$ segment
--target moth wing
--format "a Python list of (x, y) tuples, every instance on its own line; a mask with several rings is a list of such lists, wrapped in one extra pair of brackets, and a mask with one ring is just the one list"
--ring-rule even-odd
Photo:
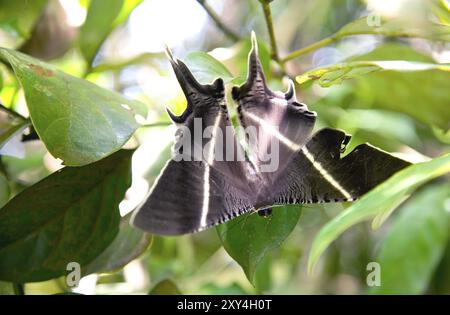
[(340, 130), (326, 128), (317, 132), (305, 146), (298, 152), (286, 171), (276, 184), (278, 188), (273, 196), (272, 202), (281, 204), (300, 203), (332, 202), (337, 201), (351, 201), (357, 199), (370, 190), (387, 179), (395, 173), (411, 163), (395, 157), (369, 144), (362, 144), (358, 146), (351, 152), (342, 158), (341, 153), (351, 137)]
[(179, 159), (190, 161), (202, 161), (232, 180), (239, 178), (237, 182), (241, 189), (247, 189), (246, 176), (247, 168), (246, 157), (243, 149), (239, 143), (231, 124), (225, 100), (225, 90), (223, 80), (219, 78), (211, 84), (200, 84), (185, 64), (180, 60), (175, 60), (168, 50), (171, 64), (180, 85), (187, 99), (187, 108), (180, 116), (176, 116), (168, 110), (168, 114), (178, 127), (176, 137), (175, 149)]
[(176, 161), (170, 160), (166, 165), (153, 187), (147, 199), (135, 213), (132, 219), (132, 224), (137, 227), (148, 232), (161, 235), (177, 235), (196, 232), (227, 221), (252, 209), (252, 206), (247, 194), (236, 188), (234, 184), (215, 169), (203, 162)]
[(287, 93), (271, 91), (267, 85), (262, 66), (259, 59), (256, 39), (252, 34), (252, 49), (249, 55), (248, 66), (248, 76), (246, 81), (242, 86), (233, 88), (232, 93), (233, 98), (238, 104), (239, 120), (247, 135), (247, 144), (252, 161), (258, 171), (266, 174), (268, 179), (274, 180), (288, 164), (294, 155), (307, 141), (310, 137), (315, 123), (316, 114), (308, 110), (306, 105), (298, 102), (295, 96), (294, 84), (291, 80)]

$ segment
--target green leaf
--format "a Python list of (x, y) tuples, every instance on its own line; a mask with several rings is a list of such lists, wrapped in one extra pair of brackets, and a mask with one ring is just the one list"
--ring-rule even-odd
[(0, 279), (20, 283), (48, 280), (65, 274), (68, 262), (78, 262), (81, 266), (85, 266), (103, 252), (118, 234), (120, 218), (118, 206), (131, 182), (131, 158), (133, 150), (122, 150), (96, 163), (81, 167), (66, 167), (21, 192), (0, 210)]
[(161, 281), (154, 286), (149, 293), (149, 295), (180, 295), (181, 293), (175, 283), (168, 279), (166, 279)]
[(412, 165), (397, 173), (383, 183), (376, 187), (329, 222), (321, 229), (313, 242), (308, 264), (308, 269), (311, 273), (314, 266), (325, 249), (346, 230), (357, 223), (368, 220), (375, 217), (378, 225), (417, 188), (426, 182), (450, 172), (450, 154), (448, 154), (429, 161)]
[(425, 25), (418, 24), (412, 25), (410, 23), (406, 23), (401, 19), (380, 20), (380, 26), (372, 26), (368, 22), (368, 17), (363, 17), (352, 22), (342, 27), (334, 36), (335, 37), (339, 38), (356, 35), (372, 34), (373, 35), (380, 35), (392, 37), (415, 37), (443, 41), (450, 41), (450, 28), (447, 26), (430, 22)]
[(113, 29), (113, 23), (119, 15), (125, 0), (111, 0), (107, 1), (101, 0), (91, 0), (87, 13), (86, 19), (80, 30), (79, 41), (80, 51), (90, 66), (101, 45), (105, 39)]
[(98, 256), (86, 266), (82, 270), (83, 275), (94, 273), (101, 273), (112, 272), (122, 268), (130, 262), (144, 253), (149, 247), (152, 241), (152, 237), (151, 235), (131, 226), (129, 221), (131, 215), (127, 215), (121, 219), (121, 221), (118, 234), (112, 243)]
[(386, 237), (376, 260), (381, 266), (381, 286), (372, 288), (369, 293), (376, 294), (423, 294), (427, 288), (429, 281), (443, 254), (450, 234), (450, 213), (445, 209), (445, 204), (450, 198), (450, 191), (447, 184), (430, 186), (419, 192), (407, 203), (402, 207), (401, 211), (394, 221)]
[(301, 211), (298, 206), (273, 207), (273, 212), (270, 217), (266, 218), (260, 216), (255, 213), (246, 214), (224, 224), (218, 226), (217, 229), (219, 236), (225, 249), (232, 258), (237, 261), (244, 271), (249, 281), (254, 284), (254, 277), (258, 266), (265, 256), (271, 251), (280, 246), (283, 241), (287, 238), (295, 227), (300, 217)]
[(119, 94), (102, 88), (88, 81), (74, 77), (59, 71), (50, 65), (15, 51), (0, 48), (0, 58), (11, 65), (24, 90), (27, 103), (33, 125), (40, 138), (52, 155), (63, 160), (66, 165), (75, 166), (84, 165), (99, 160), (121, 148), (139, 126), (136, 117), (148, 115), (146, 106), (140, 102), (129, 100)]
[(450, 72), (450, 65), (442, 64), (415, 62), (400, 60), (386, 60), (382, 61), (354, 61), (345, 63), (341, 63), (314, 69), (296, 77), (297, 83), (302, 84), (310, 80), (317, 80), (320, 85), (324, 87), (328, 87), (334, 84), (340, 84), (342, 81), (370, 73), (380, 71), (393, 71), (408, 72), (415, 71), (438, 70), (448, 72)]
[(28, 37), (35, 23), (40, 16), (48, 1), (46, 0), (35, 0), (31, 1), (27, 0), (0, 0), (0, 28), (15, 37), (24, 39)]
[(227, 68), (219, 61), (210, 55), (204, 52), (193, 52), (186, 55), (185, 62), (188, 66), (195, 77), (200, 83), (205, 84), (213, 82), (216, 78), (222, 78), (226, 83), (230, 82), (233, 78), (233, 76)]
[[(450, 111), (448, 105), (450, 101), (450, 95), (447, 91), (450, 78), (450, 64), (435, 64), (431, 58), (415, 51), (407, 46), (392, 43), (383, 45), (368, 54), (354, 58), (346, 63), (315, 69), (297, 77), (298, 82), (302, 83), (312, 80), (317, 80), (323, 86), (329, 86), (350, 78), (358, 78), (348, 83), (355, 84), (352, 88), (359, 97), (352, 103), (348, 104), (349, 107), (373, 107), (391, 110), (407, 114), (419, 122), (445, 130), (450, 129)], [(412, 89), (416, 85), (420, 83), (420, 88)]]

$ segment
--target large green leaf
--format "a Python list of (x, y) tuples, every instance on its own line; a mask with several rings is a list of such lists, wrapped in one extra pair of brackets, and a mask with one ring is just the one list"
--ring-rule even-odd
[(101, 88), (90, 82), (69, 75), (59, 71), (50, 65), (15, 51), (0, 48), (0, 59), (10, 64), (13, 68), (17, 78), (23, 87), (32, 122), (36, 131), (52, 155), (62, 159), (66, 165), (77, 166), (94, 162), (120, 149), (139, 126), (136, 116), (146, 116), (147, 110), (145, 105), (139, 102), (129, 100), (114, 92)]
[(119, 233), (111, 244), (97, 257), (86, 266), (83, 268), (82, 273), (85, 275), (93, 273), (112, 272), (121, 268), (144, 253), (151, 243), (153, 236), (138, 229), (137, 229), (130, 225), (130, 214), (122, 218), (119, 229)]
[(204, 52), (192, 52), (187, 55), (185, 61), (188, 66), (197, 80), (201, 83), (205, 84), (213, 82), (216, 78), (222, 78), (226, 82), (230, 82), (233, 78), (233, 76), (227, 68), (219, 61), (210, 55)]
[(66, 167), (21, 192), (0, 210), (0, 279), (19, 283), (41, 281), (57, 277), (66, 273), (66, 267), (69, 262), (77, 262), (83, 267), (101, 253), (114, 239), (118, 232), (120, 219), (118, 206), (131, 182), (131, 158), (133, 150), (122, 150), (96, 163), (81, 167)]
[(445, 207), (445, 203), (450, 197), (450, 188), (445, 183), (428, 187), (419, 193), (402, 207), (401, 211), (391, 226), (387, 236), (384, 240), (379, 254), (376, 260), (381, 266), (381, 285), (372, 289), (369, 293), (378, 294), (423, 294), (427, 288), (429, 281), (443, 254), (450, 234), (450, 214)]
[(41, 14), (48, 0), (35, 0), (31, 1), (27, 0), (0, 0), (0, 28), (16, 37), (24, 39), (28, 37), (36, 21)]
[(274, 207), (272, 215), (267, 218), (262, 217), (254, 213), (246, 214), (224, 224), (218, 226), (217, 229), (219, 236), (225, 249), (232, 258), (237, 261), (244, 271), (249, 281), (253, 283), (256, 270), (263, 258), (272, 250), (277, 248), (289, 235), (295, 227), (300, 217), (301, 211), (298, 206), (284, 206), (280, 207)]
[(450, 172), (450, 153), (427, 162), (419, 163), (408, 167), (394, 175), (386, 181), (373, 189), (359, 200), (342, 212), (329, 222), (320, 230), (313, 243), (309, 259), (308, 268), (311, 271), (322, 253), (323, 253), (330, 243), (340, 236), (343, 232), (352, 226), (360, 222), (375, 218), (374, 223), (374, 227), (379, 226), (392, 212), (399, 205), (417, 188), (426, 182), (432, 179), (443, 175)]
[(91, 0), (87, 13), (86, 19), (80, 30), (79, 41), (80, 50), (89, 65), (91, 64), (95, 56), (101, 45), (110, 32), (111, 32), (113, 23), (118, 16), (123, 6), (124, 0), (111, 0), (107, 1), (101, 0)]

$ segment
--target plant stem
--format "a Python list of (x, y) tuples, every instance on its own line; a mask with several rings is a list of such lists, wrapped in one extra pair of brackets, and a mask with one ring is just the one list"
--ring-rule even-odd
[(279, 61), (284, 64), (288, 61), (296, 58), (303, 55), (320, 48), (328, 45), (337, 41), (339, 37), (331, 36), (305, 47), (291, 53), (286, 56)]
[(206, 2), (206, 0), (197, 0), (197, 1), (203, 8), (211, 18), (219, 29), (227, 36), (232, 40), (237, 42), (240, 38), (240, 36), (233, 31), (222, 22), (220, 18)]
[(24, 284), (18, 283), (13, 283), (13, 287), (15, 295), (25, 295), (25, 293)]
[(0, 103), (0, 109), (5, 111), (11, 115), (15, 117), (23, 120), (27, 120), (27, 118), (26, 118), (13, 110), (7, 107)]
[(270, 38), (271, 48), (271, 55), (272, 59), (278, 62), (279, 62), (279, 58), (277, 45), (273, 26), (273, 22), (272, 15), (269, 3), (273, 0), (259, 0), (262, 5), (269, 34)]
[(157, 123), (146, 124), (139, 126), (142, 127), (150, 128), (153, 127), (160, 127), (167, 126), (171, 125), (171, 122), (155, 122)]

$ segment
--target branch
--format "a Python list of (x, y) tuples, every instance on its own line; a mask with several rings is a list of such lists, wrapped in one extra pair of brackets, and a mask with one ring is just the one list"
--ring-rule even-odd
[(15, 295), (25, 295), (24, 285), (20, 283), (13, 283), (13, 288)]
[(270, 38), (271, 46), (271, 55), (272, 59), (278, 62), (279, 62), (279, 58), (277, 45), (274, 32), (273, 25), (271, 9), (269, 3), (273, 0), (259, 0), (262, 5), (269, 34)]
[(139, 127), (149, 128), (156, 127), (161, 127), (168, 126), (172, 124), (171, 122), (155, 122), (157, 123), (144, 124)]
[(211, 18), (219, 29), (227, 36), (234, 41), (237, 41), (241, 38), (238, 34), (233, 31), (222, 22), (220, 18), (206, 2), (206, 0), (197, 0), (197, 1), (203, 8)]
[(18, 113), (11, 109), (7, 107), (0, 103), (0, 110), (2, 110), (15, 117), (23, 120), (27, 120), (27, 118)]
[(286, 62), (301, 56), (310, 52), (326, 46), (331, 44), (337, 41), (339, 38), (335, 36), (331, 36), (305, 47), (291, 53), (286, 56), (280, 60), (280, 63), (284, 64)]

